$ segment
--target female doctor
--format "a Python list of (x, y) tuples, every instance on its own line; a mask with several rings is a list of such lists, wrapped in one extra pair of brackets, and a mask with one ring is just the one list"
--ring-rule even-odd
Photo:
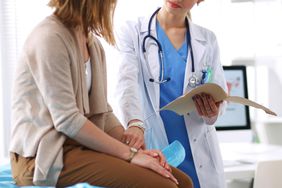
[(121, 62), (117, 90), (118, 100), (124, 123), (128, 128), (123, 136), (123, 141), (130, 146), (137, 148), (163, 148), (175, 140), (179, 140), (185, 148), (186, 152), (185, 161), (178, 167), (192, 178), (195, 188), (220, 188), (225, 187), (222, 161), (215, 129), (213, 125), (220, 113), (223, 103), (216, 103), (209, 94), (203, 93), (192, 97), (198, 111), (182, 116), (169, 111), (157, 111), (162, 107), (183, 94), (204, 83), (211, 82), (216, 83), (226, 90), (226, 84), (219, 56), (219, 50), (215, 35), (210, 31), (194, 24), (189, 19), (190, 9), (196, 4), (203, 0), (164, 0), (163, 6), (155, 11), (149, 18), (139, 18), (137, 22), (129, 21), (117, 32), (117, 39), (118, 49), (121, 55)]

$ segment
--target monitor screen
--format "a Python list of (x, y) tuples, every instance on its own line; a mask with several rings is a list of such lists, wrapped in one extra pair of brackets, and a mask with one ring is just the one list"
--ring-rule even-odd
[[(250, 124), (249, 107), (241, 104), (233, 103), (228, 103), (225, 110), (224, 114), (220, 116), (219, 117), (215, 124), (217, 130), (235, 130), (250, 129)], [(227, 82), (227, 86), (229, 95), (234, 96), (238, 96), (246, 98), (248, 98), (247, 83), (246, 66), (237, 65), (235, 66), (223, 66), (225, 77)]]

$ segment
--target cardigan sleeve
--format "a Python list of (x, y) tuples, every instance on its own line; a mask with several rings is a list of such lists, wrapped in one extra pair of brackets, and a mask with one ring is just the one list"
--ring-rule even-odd
[(79, 110), (76, 103), (76, 99), (73, 86), (73, 82), (76, 75), (72, 74), (72, 70), (71, 68), (73, 61), (71, 58), (70, 51), (64, 40), (59, 33), (46, 31), (41, 33), (34, 37), (32, 39), (29, 43), (25, 53), (26, 57), (26, 61), (43, 100), (42, 102), (47, 106), (55, 128), (57, 131), (61, 132), (70, 137), (74, 137), (85, 123), (87, 119)]

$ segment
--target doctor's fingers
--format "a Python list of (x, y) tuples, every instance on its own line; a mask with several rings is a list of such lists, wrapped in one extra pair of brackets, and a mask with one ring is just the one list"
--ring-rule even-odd
[(201, 93), (201, 100), (202, 98), (204, 108), (203, 113), (205, 117), (209, 117), (210, 118), (216, 116), (218, 112), (218, 110), (215, 104), (215, 102), (212, 96), (208, 94), (204, 93)]
[(121, 140), (121, 142), (127, 144), (126, 136), (123, 134)]
[(123, 141), (123, 142), (131, 147), (133, 147), (137, 149), (144, 148), (145, 148), (144, 138), (139, 136), (136, 136), (131, 134), (129, 135), (124, 135), (124, 139), (121, 139), (126, 141)]
[(212, 116), (218, 115), (219, 109), (219, 105), (218, 107), (212, 96), (208, 95), (207, 94), (207, 98), (211, 111), (210, 115), (214, 115)]
[(197, 110), (199, 114), (199, 116), (206, 116), (204, 106), (204, 102), (203, 104), (202, 98), (201, 96), (197, 94), (198, 95), (193, 96), (193, 100)]
[(210, 97), (210, 95), (205, 93), (202, 93), (201, 95), (204, 106), (204, 108), (208, 114), (210, 112), (213, 110), (211, 106), (210, 105), (210, 101), (212, 104), (213, 101)]
[(127, 144), (129, 144), (133, 138), (134, 139), (139, 141), (143, 141), (144, 143), (144, 135), (142, 131), (138, 128), (137, 128), (131, 127), (133, 128), (130, 128), (124, 131), (122, 138), (122, 141)]
[(216, 105), (219, 110), (220, 105), (224, 102), (222, 101), (218, 101), (220, 102), (215, 102)]
[(144, 149), (145, 149), (145, 145), (144, 140), (138, 139), (132, 139), (129, 145), (129, 146), (133, 147), (137, 149), (141, 149), (139, 148)]
[(124, 134), (122, 137), (121, 141), (127, 145), (130, 145), (131, 138), (128, 136)]

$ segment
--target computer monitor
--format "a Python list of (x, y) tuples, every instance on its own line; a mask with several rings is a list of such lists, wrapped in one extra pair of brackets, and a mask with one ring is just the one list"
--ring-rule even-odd
[[(220, 116), (219, 117), (215, 124), (216, 130), (220, 131), (225, 130), (246, 130), (251, 128), (250, 122), (249, 107), (241, 104), (233, 103), (228, 103), (225, 110), (224, 114)], [(227, 82), (228, 92), (231, 96), (238, 96), (246, 98), (248, 98), (247, 81), (246, 66), (240, 65), (235, 65), (231, 66), (223, 66), (225, 77)]]

